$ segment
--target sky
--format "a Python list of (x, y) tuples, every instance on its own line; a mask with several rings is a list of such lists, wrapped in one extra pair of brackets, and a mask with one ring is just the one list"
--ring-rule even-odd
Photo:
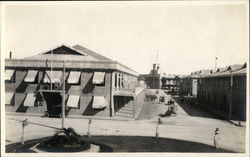
[(189, 74), (193, 71), (204, 69), (213, 69), (215, 66), (215, 57), (218, 57), (218, 66), (221, 67), (233, 64), (243, 64), (247, 61), (248, 55), (248, 14), (246, 5), (236, 5), (218, 4), (214, 3), (209, 5), (200, 3), (184, 4), (177, 3), (175, 4), (161, 1), (159, 2), (85, 2), (63, 3), (59, 2), (51, 4), (43, 3), (23, 3), (18, 6), (15, 2), (5, 6), (4, 49), (5, 57), (8, 57), (11, 50), (13, 54), (13, 58), (21, 58), (26, 57), (47, 51), (63, 44), (67, 46), (72, 46), (79, 44), (111, 59), (119, 62), (131, 68), (140, 73), (149, 73), (153, 63), (157, 62), (157, 53), (159, 54), (158, 61), (162, 72), (169, 74)]

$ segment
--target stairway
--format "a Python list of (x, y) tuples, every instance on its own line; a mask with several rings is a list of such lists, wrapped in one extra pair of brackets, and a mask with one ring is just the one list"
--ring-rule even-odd
[(133, 113), (133, 109), (134, 101), (132, 100), (127, 104), (123, 106), (125, 107), (123, 107), (116, 112), (115, 115), (116, 117), (129, 118), (133, 119), (134, 118)]

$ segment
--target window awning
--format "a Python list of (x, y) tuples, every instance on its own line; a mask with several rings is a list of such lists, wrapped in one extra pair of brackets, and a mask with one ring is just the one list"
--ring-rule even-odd
[(69, 76), (68, 79), (68, 83), (75, 84), (73, 83), (78, 83), (79, 81), (80, 76), (81, 72), (73, 71), (71, 71)]
[(70, 107), (78, 107), (79, 99), (80, 96), (70, 95), (69, 96), (69, 97), (67, 101), (67, 106)]
[(105, 72), (95, 72), (94, 75), (92, 82), (94, 84), (102, 84), (104, 82)]
[(95, 96), (93, 97), (93, 101), (92, 108), (95, 109), (102, 109), (106, 107), (107, 105), (108, 107), (108, 103), (104, 97), (105, 96)]
[(34, 106), (34, 104), (36, 97), (35, 98), (34, 94), (27, 94), (27, 95), (24, 102), (24, 106)]
[(11, 78), (14, 72), (14, 70), (6, 70), (5, 73), (5, 80), (11, 80)]
[[(59, 82), (60, 82), (61, 74), (62, 76), (62, 71), (52, 71), (52, 79), (51, 76), (51, 71), (47, 70), (49, 71), (45, 71), (46, 73), (44, 77), (44, 81), (43, 79), (44, 83), (50, 83), (50, 79), (48, 79), (51, 78), (52, 82), (52, 83)], [(49, 76), (49, 78), (47, 77)]]
[(14, 94), (15, 93), (5, 93), (5, 104), (11, 104), (11, 100)]
[(26, 76), (24, 81), (27, 82), (34, 82), (38, 72), (37, 70), (28, 70), (28, 74)]

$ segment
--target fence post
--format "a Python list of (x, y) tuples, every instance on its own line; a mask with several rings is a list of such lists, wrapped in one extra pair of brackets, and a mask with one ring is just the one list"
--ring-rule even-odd
[(218, 133), (219, 129), (220, 128), (216, 128), (215, 132), (214, 133), (214, 146), (217, 150), (218, 148), (217, 142), (216, 135), (220, 134)]
[(28, 124), (28, 120), (26, 118), (23, 122), (22, 120), (22, 131), (21, 140), (21, 144), (24, 145), (24, 126), (25, 128)]
[(88, 125), (87, 136), (90, 137), (91, 135), (89, 129), (90, 129), (91, 119), (89, 119)]

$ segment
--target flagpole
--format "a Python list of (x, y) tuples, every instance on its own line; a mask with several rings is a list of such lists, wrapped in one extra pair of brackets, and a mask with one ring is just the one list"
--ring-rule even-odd
[(53, 67), (53, 51), (52, 49), (51, 58), (51, 73), (50, 78), (51, 76), (50, 81), (51, 91), (52, 89), (52, 80), (53, 76), (52, 78), (53, 72), (52, 73)]
[(64, 58), (63, 65), (63, 89), (62, 93), (63, 91), (63, 95), (62, 110), (62, 130), (64, 128), (64, 124), (65, 114), (65, 60)]
[(218, 58), (216, 56), (215, 58), (215, 69), (217, 69), (217, 62)]

